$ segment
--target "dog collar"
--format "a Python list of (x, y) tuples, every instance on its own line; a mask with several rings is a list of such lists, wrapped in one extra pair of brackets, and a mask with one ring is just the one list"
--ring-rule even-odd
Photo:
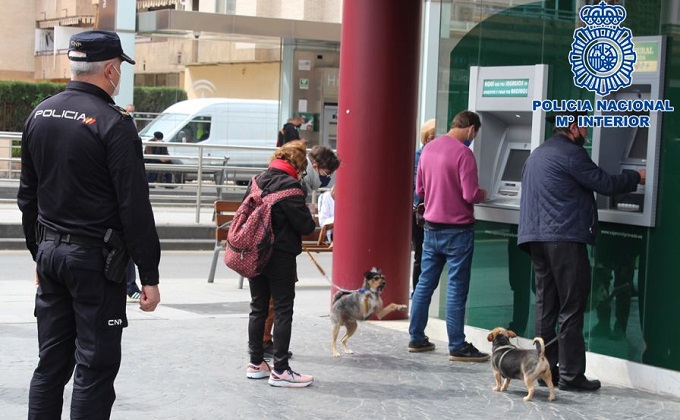
[(375, 291), (372, 291), (374, 290), (363, 288), (358, 289), (358, 291), (361, 294), (366, 293), (370, 293), (370, 294), (374, 295), (379, 292)]

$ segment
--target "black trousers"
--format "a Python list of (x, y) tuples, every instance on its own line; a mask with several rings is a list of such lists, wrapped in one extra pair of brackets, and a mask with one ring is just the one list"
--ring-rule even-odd
[(275, 251), (262, 273), (249, 281), (251, 298), (249, 321), (248, 328), (250, 362), (256, 364), (262, 363), (263, 357), (263, 338), (265, 323), (268, 314), (270, 297), (273, 297), (275, 314), (273, 335), (274, 351), (274, 369), (280, 372), (289, 368), (288, 359), (288, 351), (290, 342), (297, 273), (296, 256), (292, 254)]
[(412, 217), (412, 241), (414, 253), (413, 269), (412, 276), (412, 290), (415, 290), (417, 284), (421, 273), (422, 257), (422, 253), (424, 237), (424, 229), (416, 224), (416, 219), (415, 214)]
[(71, 407), (71, 419), (109, 419), (115, 396), (113, 383), (120, 367), (122, 329), (127, 326), (126, 309), (126, 285), (124, 281), (117, 283), (106, 280), (103, 274), (104, 259), (102, 248), (47, 241), (40, 243), (36, 261), (40, 284), (36, 294), (35, 313), (37, 321), (40, 360), (32, 378), (30, 386), (28, 419), (61, 419), (64, 386), (68, 383), (75, 370)]
[[(553, 370), (559, 361), (560, 380), (569, 382), (584, 376), (586, 365), (584, 335), (583, 337), (584, 315), (591, 286), (591, 270), (586, 244), (571, 242), (533, 242), (530, 248), (532, 261), (536, 276), (535, 330), (537, 336), (542, 337), (547, 344), (557, 336), (557, 342), (546, 347), (546, 355)], [(559, 335), (556, 334), (555, 326), (557, 321), (559, 328)]]

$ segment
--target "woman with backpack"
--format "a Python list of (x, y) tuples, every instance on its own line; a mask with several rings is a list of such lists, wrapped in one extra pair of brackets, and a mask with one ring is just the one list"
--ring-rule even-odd
[[(250, 361), (247, 370), (247, 377), (253, 379), (269, 378), (269, 385), (281, 387), (306, 387), (314, 381), (312, 376), (299, 374), (291, 369), (288, 363), (288, 350), (290, 341), (297, 272), (296, 257), (302, 252), (301, 243), (302, 236), (312, 233), (316, 226), (313, 218), (306, 204), (306, 194), (300, 182), (305, 173), (307, 162), (306, 147), (304, 141), (290, 141), (275, 151), (271, 158), (268, 169), (254, 179), (263, 195), (291, 189), (300, 191), (274, 203), (271, 208), (271, 222), (274, 238), (271, 256), (258, 275), (249, 279), (251, 298), (251, 309), (248, 329)], [(274, 337), (274, 355), (272, 368), (264, 359), (262, 338), (269, 307), (270, 295), (274, 301), (275, 320)], [(246, 192), (246, 198), (251, 193), (252, 184)]]

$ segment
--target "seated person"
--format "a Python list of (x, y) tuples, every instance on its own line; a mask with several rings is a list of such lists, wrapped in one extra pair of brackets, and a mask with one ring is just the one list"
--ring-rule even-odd
[[(323, 193), (319, 196), (318, 203), (318, 217), (320, 226), (328, 225), (332, 225), (334, 222), (334, 212), (335, 184), (330, 190)], [(327, 229), (327, 237), (329, 242), (332, 243), (332, 233), (333, 229)]]

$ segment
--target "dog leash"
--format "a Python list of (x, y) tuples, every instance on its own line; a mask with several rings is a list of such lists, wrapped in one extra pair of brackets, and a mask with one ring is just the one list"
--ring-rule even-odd
[(339, 287), (338, 285), (332, 282), (332, 281), (327, 275), (325, 271), (316, 260), (313, 256), (310, 251), (306, 251), (312, 261), (318, 270), (324, 277), (329, 283), (331, 286), (335, 287), (338, 291), (350, 293), (354, 291), (355, 290), (350, 290)]
[(544, 344), (544, 347), (547, 347), (552, 344), (558, 340), (558, 337), (557, 336), (551, 340), (546, 344)]
[(332, 284), (332, 283), (330, 279), (327, 275), (325, 271), (316, 260), (313, 256), (310, 251), (306, 251), (312, 261), (320, 273), (325, 277), (328, 282)]
[[(556, 337), (549, 341), (548, 343), (544, 344), (544, 348), (546, 348), (554, 343), (558, 340), (558, 339), (557, 335)], [(519, 338), (517, 338), (517, 342), (519, 343)], [(518, 346), (517, 346), (518, 348), (520, 347)]]

